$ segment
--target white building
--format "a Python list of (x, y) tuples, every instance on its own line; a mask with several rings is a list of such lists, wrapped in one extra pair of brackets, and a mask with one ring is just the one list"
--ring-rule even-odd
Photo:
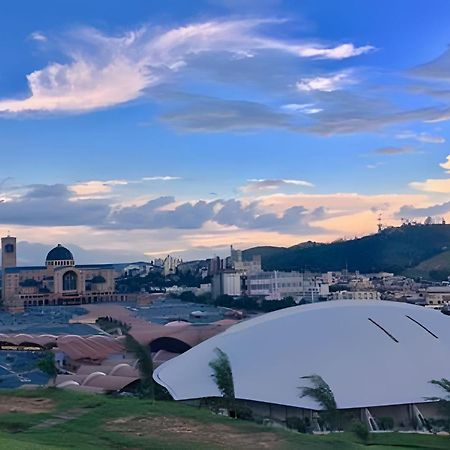
[(299, 395), (299, 387), (310, 386), (306, 378), (316, 373), (331, 387), (339, 409), (355, 409), (363, 416), (372, 416), (376, 422), (377, 418), (392, 417), (396, 426), (411, 427), (420, 417), (433, 418), (439, 413), (436, 403), (428, 399), (446, 394), (429, 380), (440, 379), (450, 373), (450, 359), (447, 352), (450, 347), (450, 317), (433, 310), (409, 304), (383, 301), (337, 301), (323, 302), (284, 309), (239, 323), (157, 368), (153, 374), (155, 381), (167, 388), (175, 400), (189, 400), (221, 396), (209, 365), (217, 356), (215, 349), (219, 348), (228, 356), (233, 371), (235, 396), (249, 406), (259, 408), (261, 415), (275, 415), (278, 410), (281, 422), (289, 415), (314, 417), (312, 412), (323, 408), (313, 397)]
[(265, 271), (249, 275), (247, 281), (247, 292), (249, 296), (260, 296), (264, 297), (268, 300), (279, 300), (286, 297), (291, 296), (298, 300), (305, 299), (306, 301), (313, 302), (319, 299), (319, 297), (327, 297), (329, 293), (329, 285), (323, 281), (321, 277), (318, 278), (298, 272)]
[(426, 304), (432, 306), (438, 306), (450, 303), (450, 286), (436, 286), (427, 288), (425, 296)]
[(242, 294), (241, 287), (241, 274), (233, 270), (224, 270), (214, 275), (212, 279), (211, 287), (211, 291), (213, 300), (222, 295), (238, 296)]
[(168, 256), (164, 259), (163, 271), (164, 269), (164, 276), (168, 276), (176, 273), (176, 270), (179, 264), (183, 262), (181, 258), (174, 257), (170, 255), (166, 255)]
[(381, 293), (377, 291), (372, 290), (368, 291), (349, 291), (343, 290), (345, 291), (339, 291), (331, 293), (329, 298), (332, 300), (381, 300)]

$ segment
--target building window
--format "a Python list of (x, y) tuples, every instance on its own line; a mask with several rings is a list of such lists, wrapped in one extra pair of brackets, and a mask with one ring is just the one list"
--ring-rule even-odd
[(72, 270), (67, 272), (63, 275), (63, 290), (66, 291), (72, 291), (77, 289), (77, 274), (73, 271)]

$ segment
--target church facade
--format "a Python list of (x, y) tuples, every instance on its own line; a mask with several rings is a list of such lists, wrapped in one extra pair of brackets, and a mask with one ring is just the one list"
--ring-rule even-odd
[(17, 257), (15, 237), (8, 236), (1, 239), (2, 251), (2, 298), (4, 307), (11, 311), (21, 311), (28, 306), (67, 305), (74, 305), (127, 300), (126, 295), (115, 293), (115, 281), (116, 273), (114, 265), (110, 264), (90, 265), (76, 265), (72, 253), (60, 243), (48, 253), (43, 266), (34, 266), (18, 267), (16, 263)]

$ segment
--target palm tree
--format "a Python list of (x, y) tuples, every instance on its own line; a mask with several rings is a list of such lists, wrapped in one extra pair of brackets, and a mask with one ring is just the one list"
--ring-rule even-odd
[(43, 357), (38, 360), (36, 364), (37, 368), (46, 374), (51, 378), (53, 384), (54, 386), (58, 371), (55, 362), (55, 357), (52, 351), (45, 351)]
[(212, 378), (213, 378), (226, 403), (228, 409), (232, 409), (234, 406), (235, 396), (233, 375), (230, 361), (226, 353), (219, 348), (215, 348), (215, 352), (217, 355), (216, 359), (212, 360), (209, 365), (213, 370)]
[(450, 429), (450, 380), (444, 378), (439, 379), (441, 380), (431, 380), (430, 383), (439, 386), (445, 393), (445, 397), (430, 397), (426, 399), (432, 401), (437, 401), (439, 406), (440, 406), (442, 411), (447, 418), (448, 423), (446, 428)]
[(152, 356), (148, 346), (141, 344), (130, 334), (126, 334), (125, 342), (125, 346), (128, 351), (134, 354), (134, 355), (137, 360), (137, 364), (140, 376), (140, 396), (144, 398), (148, 398), (154, 401), (153, 363)]
[(302, 392), (300, 396), (301, 398), (306, 397), (310, 397), (318, 403), (323, 410), (318, 416), (325, 420), (332, 429), (336, 427), (339, 423), (340, 415), (334, 395), (330, 387), (321, 376), (314, 374), (312, 375), (300, 377), (309, 381), (312, 386), (304, 386), (299, 388)]

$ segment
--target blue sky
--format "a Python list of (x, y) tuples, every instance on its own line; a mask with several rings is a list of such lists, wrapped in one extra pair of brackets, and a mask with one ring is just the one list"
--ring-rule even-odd
[(380, 212), (386, 224), (399, 224), (402, 217), (421, 220), (429, 214), (437, 219), (450, 215), (450, 162), (448, 150), (450, 109), (450, 5), (449, 1), (388, 0), (294, 1), (271, 0), (137, 1), (69, 1), (13, 2), (2, 6), (0, 52), (0, 150), (0, 232), (12, 231), (23, 242), (23, 261), (40, 262), (38, 252), (59, 241), (76, 247), (85, 261), (161, 256), (170, 252), (188, 259), (224, 253), (229, 243), (243, 248), (255, 245), (291, 245), (309, 239), (325, 241), (373, 232)]

